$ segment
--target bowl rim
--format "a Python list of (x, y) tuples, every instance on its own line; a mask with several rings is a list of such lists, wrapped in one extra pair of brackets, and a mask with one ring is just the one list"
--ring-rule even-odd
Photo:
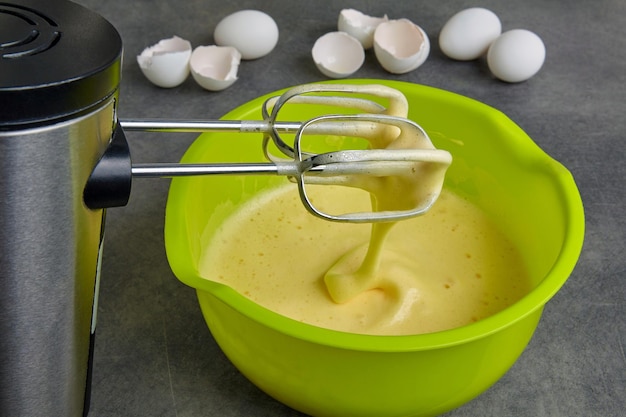
[[(478, 110), (492, 122), (504, 125), (517, 139), (531, 144), (520, 157), (533, 162), (533, 168), (547, 171), (557, 184), (565, 209), (565, 219), (564, 242), (553, 265), (542, 281), (528, 294), (514, 304), (487, 318), (464, 326), (437, 332), (413, 335), (370, 335), (350, 333), (318, 327), (283, 316), (257, 304), (226, 285), (202, 278), (193, 264), (186, 228), (183, 202), (188, 186), (185, 180), (177, 178), (172, 179), (166, 206), (165, 227), (165, 242), (167, 258), (174, 273), (180, 281), (200, 292), (208, 292), (248, 318), (276, 331), (301, 340), (337, 348), (361, 351), (380, 352), (405, 352), (435, 349), (454, 346), (489, 336), (524, 319), (541, 309), (560, 289), (574, 269), (582, 249), (585, 225), (582, 200), (572, 174), (560, 163), (545, 153), (515, 122), (498, 110), (477, 100), (452, 92), (433, 87), (401, 81), (370, 79), (327, 80), (328, 83), (383, 84), (407, 93), (416, 93), (425, 98), (434, 97), (455, 102), (457, 106)], [(254, 99), (228, 112), (223, 118), (231, 119), (258, 108), (268, 97), (282, 93), (284, 89)], [(193, 161), (197, 141), (189, 147), (181, 161)]]

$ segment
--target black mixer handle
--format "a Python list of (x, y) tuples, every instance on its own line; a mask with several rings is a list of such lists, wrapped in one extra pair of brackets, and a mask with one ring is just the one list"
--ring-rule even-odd
[(132, 165), (129, 147), (122, 127), (118, 121), (112, 135), (112, 136), (107, 148), (98, 162), (95, 166), (84, 188), (83, 199), (88, 208), (95, 209), (99, 209), (125, 206), (128, 202), (130, 196), (132, 179)]

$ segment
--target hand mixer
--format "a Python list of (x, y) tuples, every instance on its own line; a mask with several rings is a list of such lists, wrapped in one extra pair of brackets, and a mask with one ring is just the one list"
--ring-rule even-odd
[[(70, 0), (7, 0), (0, 3), (0, 155), (2, 203), (0, 207), (0, 325), (0, 415), (38, 417), (58, 416), (79, 417), (88, 414), (93, 351), (95, 336), (106, 208), (126, 205), (133, 177), (164, 177), (219, 174), (283, 174), (298, 183), (304, 204), (316, 215), (336, 221), (391, 221), (426, 211), (436, 194), (416, 199), (415, 207), (391, 206), (368, 213), (352, 213), (332, 219), (311, 205), (304, 186), (316, 183), (363, 187), (363, 177), (380, 179), (378, 185), (413, 177), (433, 180), (435, 192), (451, 159), (445, 151), (436, 151), (421, 128), (407, 119), (407, 100), (397, 91), (377, 86), (309, 85), (295, 88), (265, 104), (259, 122), (195, 121), (117, 121), (123, 45), (121, 36), (108, 20)], [(154, 164), (133, 166), (123, 130), (169, 131), (237, 131), (261, 134), (267, 162), (250, 164)], [(287, 102), (326, 109), (330, 105), (365, 114), (322, 115), (303, 122), (286, 122), (279, 120), (290, 111), (281, 111)], [(366, 139), (368, 149), (342, 149), (319, 153), (316, 141), (334, 135)], [(436, 175), (420, 175), (429, 167), (440, 167)], [(387, 108), (377, 103), (388, 99)]]
[[(435, 149), (425, 131), (417, 124), (407, 118), (408, 104), (403, 94), (390, 87), (378, 85), (308, 84), (289, 89), (283, 95), (270, 97), (261, 107), (262, 120), (249, 120), (171, 121), (150, 119), (142, 120), (120, 120), (119, 125), (125, 131), (173, 132), (234, 132), (263, 134), (263, 151), (268, 162), (250, 163), (206, 163), (194, 164), (160, 163), (130, 165), (130, 160), (114, 158), (113, 169), (106, 153), (95, 169), (85, 191), (85, 200), (90, 207), (102, 206), (98, 201), (107, 192), (100, 187), (111, 188), (111, 171), (124, 184), (122, 189), (129, 193), (131, 176), (140, 178), (227, 174), (234, 175), (282, 175), (297, 183), (301, 200), (308, 211), (321, 218), (332, 221), (365, 223), (397, 221), (423, 214), (431, 207), (440, 193), (446, 169), (451, 162), (451, 156), (447, 151)], [(418, 172), (429, 177), (415, 179), (428, 188), (412, 206), (352, 213), (331, 214), (317, 208), (307, 194), (307, 184), (341, 185), (368, 189), (368, 183), (362, 178), (403, 178), (415, 176)], [(287, 103), (329, 106), (351, 109), (363, 112), (356, 114), (324, 114), (303, 122), (281, 121), (278, 116)], [(368, 149), (343, 149), (320, 153), (305, 150), (304, 137), (326, 135), (367, 139)], [(122, 156), (127, 150), (121, 130), (117, 129), (112, 142), (112, 153)], [(287, 144), (283, 134), (294, 134), (293, 145)], [(270, 150), (270, 143), (282, 154), (276, 157)], [(125, 165), (126, 173), (120, 172), (120, 165)], [(388, 102), (386, 106), (379, 103), (382, 98)], [(121, 200), (120, 206), (126, 203), (127, 196)]]

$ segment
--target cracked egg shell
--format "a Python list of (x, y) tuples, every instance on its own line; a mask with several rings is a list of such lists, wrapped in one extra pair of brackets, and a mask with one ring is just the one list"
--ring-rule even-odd
[(391, 20), (379, 24), (374, 34), (374, 50), (376, 58), (384, 69), (393, 74), (402, 74), (414, 70), (424, 63), (428, 56), (430, 51), (430, 42), (428, 36), (418, 25), (407, 19), (399, 19), (397, 20)]
[(189, 75), (189, 61), (192, 51), (192, 47), (190, 42), (177, 36), (171, 38), (162, 40), (154, 45), (144, 49), (141, 54), (137, 56), (137, 61), (142, 72), (151, 83), (163, 88), (173, 88), (183, 83)]
[(241, 58), (241, 54), (236, 48), (228, 46), (220, 46), (212, 45), (210, 46), (199, 46), (192, 53), (190, 61), (190, 68), (192, 76), (197, 83), (206, 90), (213, 91), (219, 91), (225, 89), (233, 84), (238, 79), (237, 74)]
[(357, 71), (363, 64), (365, 57), (365, 53), (362, 45), (357, 39), (346, 33), (337, 31), (338, 32), (329, 32), (317, 39), (312, 49), (312, 56), (317, 67), (323, 74), (331, 78), (345, 78)]
[(338, 30), (349, 34), (361, 42), (364, 49), (370, 49), (373, 45), (373, 39), (375, 30), (379, 24), (388, 20), (387, 16), (380, 17), (375, 17), (369, 16), (355, 9), (342, 9), (338, 18)]

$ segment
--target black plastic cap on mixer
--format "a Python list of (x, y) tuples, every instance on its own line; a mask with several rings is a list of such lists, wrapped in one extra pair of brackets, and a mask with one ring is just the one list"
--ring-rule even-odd
[(14, 0), (0, 3), (0, 130), (11, 130), (52, 123), (75, 117), (88, 112), (100, 103), (116, 93), (119, 85), (122, 54), (122, 40), (115, 28), (101, 16), (73, 2), (62, 0)]

